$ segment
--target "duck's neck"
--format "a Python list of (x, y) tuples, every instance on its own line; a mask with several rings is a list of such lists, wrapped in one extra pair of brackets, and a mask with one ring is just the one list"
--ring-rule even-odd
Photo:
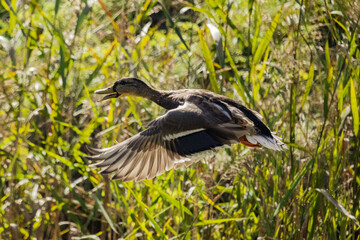
[(148, 99), (154, 102), (164, 108), (169, 110), (177, 107), (181, 104), (178, 99), (172, 97), (172, 92), (170, 91), (160, 90), (154, 89), (149, 86), (146, 85), (145, 89), (142, 92), (140, 96)]

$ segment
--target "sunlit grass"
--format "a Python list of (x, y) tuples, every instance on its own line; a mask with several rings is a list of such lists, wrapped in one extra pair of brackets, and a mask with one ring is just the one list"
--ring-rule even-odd
[[(48, 239), (52, 238), (85, 239), (313, 239), (359, 239), (360, 233), (359, 91), (360, 77), (359, 18), (360, 6), (358, 2), (335, 1), (331, 4), (325, 1), (284, 3), (271, 1), (206, 1), (201, 3), (162, 1), (27, 1), (23, 2), (5, 0), (0, 3), (0, 162), (0, 239)], [(99, 103), (93, 93), (97, 89), (111, 85), (117, 78), (136, 75), (154, 87), (163, 89), (204, 88), (226, 95), (261, 113), (266, 123), (288, 143), (289, 149), (283, 152), (251, 149), (241, 146), (234, 146), (189, 167), (170, 171), (152, 180), (137, 183), (114, 181), (100, 175), (82, 158), (85, 144), (96, 147), (110, 146), (139, 132), (145, 123), (164, 113), (163, 109), (147, 100), (132, 97)]]

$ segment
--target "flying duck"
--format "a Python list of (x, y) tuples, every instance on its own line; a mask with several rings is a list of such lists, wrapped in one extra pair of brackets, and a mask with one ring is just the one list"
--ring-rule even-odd
[(88, 148), (92, 156), (86, 156), (88, 160), (100, 161), (92, 165), (102, 168), (101, 174), (109, 174), (115, 172), (113, 179), (121, 179), (125, 181), (151, 179), (173, 168), (177, 169), (182, 166), (187, 166), (199, 160), (202, 153), (239, 143), (249, 147), (264, 147), (275, 150), (285, 149), (286, 145), (260, 120), (261, 116), (256, 112), (227, 97), (203, 89), (188, 89), (165, 91), (152, 88), (142, 81), (136, 78), (122, 78), (114, 83), (111, 87), (95, 91), (96, 94), (108, 94), (99, 101), (130, 95), (143, 97), (148, 99), (168, 110), (165, 114), (153, 120), (146, 125), (146, 129), (114, 146), (102, 149)]

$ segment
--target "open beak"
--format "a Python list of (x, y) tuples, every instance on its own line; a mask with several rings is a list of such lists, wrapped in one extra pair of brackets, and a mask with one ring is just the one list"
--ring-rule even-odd
[(98, 90), (93, 93), (98, 94), (109, 94), (107, 95), (101, 99), (97, 101), (100, 102), (108, 99), (115, 98), (119, 97), (119, 94), (116, 92), (114, 92), (113, 87), (109, 87), (107, 88)]

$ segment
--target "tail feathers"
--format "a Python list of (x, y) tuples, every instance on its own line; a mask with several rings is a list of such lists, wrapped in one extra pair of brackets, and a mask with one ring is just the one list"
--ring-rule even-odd
[(286, 144), (281, 141), (281, 138), (275, 135), (272, 135), (272, 137), (261, 135), (245, 135), (247, 136), (243, 136), (240, 138), (240, 142), (245, 145), (251, 147), (259, 147), (260, 145), (269, 149), (278, 150), (276, 151), (281, 151), (287, 148)]

